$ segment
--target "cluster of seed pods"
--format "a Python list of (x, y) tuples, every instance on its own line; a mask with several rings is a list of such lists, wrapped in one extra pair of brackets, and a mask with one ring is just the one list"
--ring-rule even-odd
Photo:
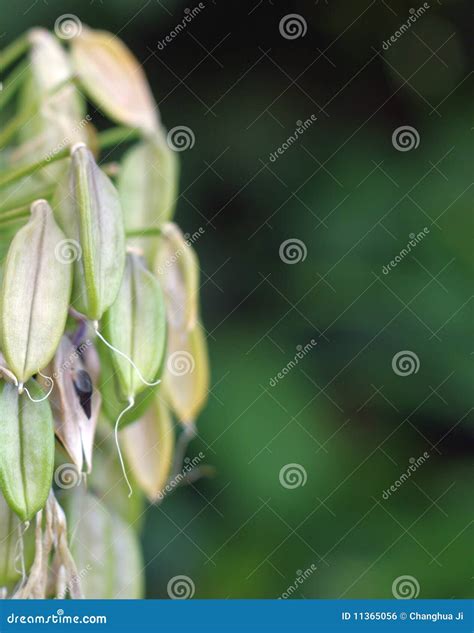
[[(23, 37), (24, 60), (8, 58), (8, 64), (17, 63), (5, 80), (1, 105), (13, 105), (11, 122), (0, 136), (0, 510), (0, 594), (9, 597), (55, 597), (139, 598), (143, 588), (141, 556), (138, 537), (146, 498), (152, 503), (163, 498), (163, 490), (183, 467), (175, 449), (175, 436), (191, 437), (208, 393), (209, 374), (206, 341), (199, 314), (199, 266), (195, 251), (172, 220), (178, 192), (178, 165), (175, 152), (169, 145), (150, 89), (135, 57), (115, 35), (83, 27), (78, 35), (64, 43), (47, 30), (35, 29)], [(119, 163), (106, 164), (106, 149), (132, 142)], [(93, 124), (97, 111), (119, 125), (99, 133)], [(94, 105), (88, 114), (87, 99)]]

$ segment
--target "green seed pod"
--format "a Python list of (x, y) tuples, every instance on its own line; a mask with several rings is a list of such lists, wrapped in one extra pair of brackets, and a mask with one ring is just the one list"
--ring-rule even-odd
[(17, 388), (11, 383), (0, 382), (0, 409), (2, 416), (0, 427), (0, 487), (9, 506), (23, 521), (30, 520), (46, 503), (52, 483), (54, 460), (54, 431), (51, 409), (47, 400), (40, 401), (44, 394), (36, 381), (30, 380), (27, 387), (30, 395), (38, 401), (32, 402), (26, 393), (19, 395)]
[[(127, 231), (139, 232), (144, 230), (155, 229), (171, 219), (176, 204), (178, 181), (178, 163), (175, 152), (170, 149), (160, 133), (147, 140), (139, 143), (130, 149), (125, 156), (120, 171), (118, 181), (118, 189), (123, 208), (125, 225)], [(129, 243), (143, 250), (149, 262), (153, 260), (159, 238), (152, 238), (148, 236), (144, 238), (137, 237), (130, 239)]]
[(172, 409), (183, 425), (192, 425), (200, 411), (206, 403), (209, 390), (209, 366), (207, 346), (202, 327), (198, 321), (193, 330), (183, 333), (174, 331), (170, 328), (168, 332), (168, 345), (166, 366), (163, 377), (163, 392)]
[(165, 404), (156, 397), (153, 404), (139, 420), (123, 429), (121, 433), (122, 443), (130, 470), (134, 479), (152, 503), (162, 497), (164, 488), (168, 480), (172, 465), (174, 445), (174, 431), (170, 413)]
[(116, 35), (103, 31), (93, 30), (84, 27), (81, 33), (71, 41), (71, 51), (73, 64), (87, 93), (112, 119), (127, 126), (139, 128), (148, 133), (156, 132), (159, 124), (158, 111), (142, 68), (138, 61), (120, 39)]
[(65, 236), (56, 224), (51, 209), (46, 201), (38, 200), (31, 206), (31, 220), (17, 233), (10, 246), (4, 271), (0, 301), (0, 318), (2, 350), (9, 367), (20, 383), (26, 382), (31, 376), (46, 366), (54, 354), (64, 330), (71, 291), (72, 270), (70, 265), (64, 262), (58, 254), (65, 241)]
[(137, 599), (142, 597), (143, 589), (143, 563), (140, 552), (138, 537), (130, 527), (117, 515), (108, 511), (99, 499), (82, 488), (76, 488), (65, 504), (68, 522), (68, 529), (71, 536), (76, 534), (78, 538), (71, 538), (71, 550), (78, 569), (91, 571), (82, 575), (81, 585), (85, 599)]
[(108, 311), (104, 314), (103, 329), (105, 337), (112, 348), (112, 357), (121, 391), (124, 397), (133, 399), (150, 384), (154, 382), (164, 354), (166, 337), (166, 322), (164, 302), (159, 282), (156, 278), (145, 266), (142, 258), (135, 253), (128, 252), (126, 260), (126, 264), (122, 282), (117, 298)]
[(91, 153), (84, 144), (78, 144), (71, 151), (71, 167), (68, 181), (62, 182), (57, 193), (55, 209), (59, 222), (69, 239), (70, 249), (64, 256), (74, 263), (74, 283), (72, 303), (77, 310), (92, 320), (99, 320), (104, 312), (115, 301), (122, 279), (125, 256), (124, 245), (125, 241), (121, 206), (116, 189), (110, 180), (98, 167)]
[(173, 223), (167, 223), (162, 226), (162, 233), (157, 251), (154, 269), (163, 289), (167, 310), (167, 316), (170, 327), (176, 330), (191, 330), (196, 326), (199, 304), (199, 265), (197, 257), (193, 248), (186, 240), (178, 226)]

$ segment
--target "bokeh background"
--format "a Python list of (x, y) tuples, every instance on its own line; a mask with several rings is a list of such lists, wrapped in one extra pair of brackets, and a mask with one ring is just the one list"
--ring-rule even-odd
[[(184, 124), (195, 132), (195, 147), (181, 153), (181, 188), (176, 217), (184, 231), (205, 230), (195, 246), (201, 261), (202, 311), (210, 348), (213, 387), (187, 456), (202, 452), (215, 473), (177, 492), (147, 512), (142, 531), (148, 597), (166, 597), (169, 578), (184, 574), (193, 580), (198, 598), (275, 598), (294, 585), (293, 598), (391, 598), (393, 581), (406, 574), (417, 579), (420, 597), (468, 598), (472, 574), (472, 424), (470, 363), (472, 335), (472, 156), (470, 3), (453, 0), (432, 0), (423, 16), (385, 51), (382, 46), (422, 3), (367, 0), (208, 2), (182, 33), (160, 51), (158, 44), (195, 4), (168, 0), (28, 1), (2, 6), (2, 45), (34, 24), (52, 28), (57, 17), (70, 12), (92, 27), (113, 31), (136, 53), (148, 76), (166, 128)], [(409, 124), (420, 138), (418, 148), (399, 152), (392, 141), (394, 129)], [(306, 33), (291, 40), (280, 33), (280, 20), (293, 12), (303, 17)], [(318, 119), (276, 161), (269, 158), (311, 114)], [(410, 351), (418, 371), (403, 376), (393, 371), (392, 360), (399, 351)], [(303, 242), (305, 258), (286, 264), (279, 251), (288, 239)], [(430, 456), (397, 491), (384, 500), (383, 493), (425, 452)], [(426, 226), (427, 236), (386, 275), (382, 269)], [(281, 380), (274, 379), (312, 339), (317, 342)], [(297, 464), (296, 488), (282, 485), (282, 468)]]

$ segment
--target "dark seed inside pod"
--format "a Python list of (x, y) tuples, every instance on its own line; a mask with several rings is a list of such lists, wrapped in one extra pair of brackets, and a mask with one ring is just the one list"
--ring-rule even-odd
[(80, 403), (84, 411), (89, 419), (91, 416), (91, 400), (93, 391), (93, 387), (91, 379), (89, 375), (86, 371), (81, 369), (76, 372), (73, 381), (74, 386), (76, 393), (79, 397)]

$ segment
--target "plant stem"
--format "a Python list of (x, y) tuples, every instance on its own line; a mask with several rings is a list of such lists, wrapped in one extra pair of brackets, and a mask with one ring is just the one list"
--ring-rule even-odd
[(30, 45), (27, 33), (14, 41), (4, 49), (0, 55), (0, 71), (4, 72), (8, 66), (15, 62), (15, 60), (25, 53), (28, 49)]
[(118, 127), (111, 128), (99, 134), (98, 137), (99, 144), (101, 149), (108, 149), (117, 145), (123, 142), (131, 142), (140, 138), (140, 130), (134, 128), (130, 128), (118, 126)]
[(24, 110), (12, 118), (9, 122), (4, 128), (0, 134), (0, 148), (4, 147), (9, 141), (16, 133), (31, 117), (35, 110), (35, 106), (31, 106), (24, 108)]
[(28, 213), (31, 205), (23, 205), (4, 212), (0, 212), (0, 223), (4, 221), (4, 220), (8, 220), (16, 218), (24, 215)]
[(126, 238), (139, 237), (152, 237), (161, 235), (162, 233), (161, 229), (157, 228), (151, 228), (147, 229), (132, 229), (126, 231)]
[(3, 187), (32, 174), (37, 171), (52, 163), (65, 158), (69, 156), (70, 151), (69, 146), (50, 156), (48, 156), (34, 163), (16, 168), (7, 172), (0, 176), (0, 188)]
[(8, 76), (4, 83), (2, 91), (0, 93), (0, 111), (4, 108), (15, 94), (27, 76), (26, 71), (29, 65), (29, 61), (25, 59), (17, 65), (13, 71)]

